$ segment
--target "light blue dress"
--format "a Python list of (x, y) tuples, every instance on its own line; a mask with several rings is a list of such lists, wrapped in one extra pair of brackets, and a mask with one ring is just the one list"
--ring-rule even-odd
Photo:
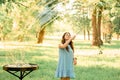
[(74, 71), (73, 58), (73, 51), (70, 46), (69, 44), (68, 46), (68, 50), (70, 51), (68, 51), (64, 48), (59, 48), (59, 59), (58, 64), (55, 75), (57, 78), (66, 77), (75, 78)]

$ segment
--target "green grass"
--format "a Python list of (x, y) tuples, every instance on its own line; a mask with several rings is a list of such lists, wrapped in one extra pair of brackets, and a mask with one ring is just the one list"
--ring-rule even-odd
[[(19, 43), (9, 42), (4, 42), (5, 45), (6, 43), (6, 48), (4, 49), (0, 49), (0, 80), (19, 80), (19, 79), (3, 70), (2, 67), (3, 65), (13, 63), (20, 62), (29, 63), (33, 63), (38, 64), (39, 68), (39, 69), (34, 71), (24, 78), (23, 80), (59, 80), (59, 79), (54, 77), (58, 59), (58, 48), (57, 46), (60, 41), (59, 39), (45, 39), (43, 44), (36, 44), (33, 42), (28, 42), (24, 43), (24, 42)], [(120, 48), (119, 50), (120, 45), (119, 41), (112, 41), (112, 43), (110, 45), (105, 43), (103, 47), (102, 45), (103, 50), (103, 54), (101, 55), (95, 54), (91, 55), (87, 55), (88, 53), (92, 53), (93, 51), (97, 52), (98, 47), (91, 47), (91, 42), (89, 41), (76, 40), (74, 41), (75, 45), (75, 50), (77, 50), (76, 55), (78, 59), (78, 63), (75, 67), (75, 70), (76, 78), (71, 80), (120, 80), (120, 53)], [(82, 52), (82, 51), (86, 51), (83, 53), (86, 55), (78, 54)], [(14, 48), (10, 48), (14, 46), (16, 47)], [(114, 51), (118, 51), (116, 52), (114, 54)]]

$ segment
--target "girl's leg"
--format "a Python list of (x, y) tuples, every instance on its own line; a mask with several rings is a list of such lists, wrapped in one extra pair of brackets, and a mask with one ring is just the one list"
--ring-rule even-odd
[(62, 76), (60, 79), (61, 80), (63, 80)]
[(66, 80), (70, 80), (70, 77), (66, 77)]
[(61, 77), (61, 80), (70, 80), (70, 77)]
[(61, 80), (68, 80), (66, 78), (62, 77), (61, 76)]

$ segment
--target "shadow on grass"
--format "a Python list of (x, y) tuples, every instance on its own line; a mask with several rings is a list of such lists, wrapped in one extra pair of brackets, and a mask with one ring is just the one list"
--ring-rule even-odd
[(1, 49), (0, 52), (0, 56), (10, 56), (10, 54), (17, 55), (21, 54), (19, 53), (24, 54), (30, 56), (35, 56), (33, 55), (42, 56), (46, 54), (44, 53), (49, 53), (54, 51), (54, 48), (52, 47), (43, 47), (41, 46), (39, 47), (25, 48), (18, 49), (20, 48), (14, 49), (9, 49), (11, 50), (7, 49), (9, 50), (5, 49)]
[(113, 68), (111, 67), (112, 68), (108, 67), (96, 66), (88, 67), (84, 67), (78, 66), (75, 68), (76, 76), (75, 80), (120, 80), (120, 69)]
[[(79, 49), (94, 49), (91, 44), (93, 44), (89, 41), (79, 41), (75, 42), (75, 47)], [(112, 44), (107, 43), (103, 43), (103, 46), (100, 46), (107, 49), (120, 49), (120, 41), (118, 40), (114, 40), (110, 43)]]
[[(76, 78), (74, 79), (70, 79), (73, 80), (120, 80), (120, 69), (110, 67), (94, 66), (87, 67), (81, 66), (75, 66), (75, 72)], [(41, 60), (34, 62), (39, 65), (39, 69), (35, 71), (34, 71), (24, 78), (24, 80), (59, 80), (59, 78), (55, 78), (55, 71), (57, 66), (57, 62), (53, 60)], [(14, 76), (2, 70), (2, 66), (0, 66), (0, 80), (4, 79), (5, 80), (16, 80), (18, 79)]]
[(74, 41), (75, 47), (75, 48), (82, 49), (93, 49), (91, 46), (91, 45), (90, 41), (76, 41), (75, 43)]
[(105, 45), (103, 47), (110, 49), (120, 49), (120, 41), (119, 40), (115, 40), (110, 43), (112, 44), (105, 43)]

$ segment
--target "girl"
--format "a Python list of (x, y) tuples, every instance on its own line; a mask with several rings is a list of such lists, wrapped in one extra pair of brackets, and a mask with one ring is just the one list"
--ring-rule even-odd
[(70, 80), (70, 78), (75, 78), (74, 71), (73, 61), (74, 59), (74, 53), (73, 55), (74, 51), (74, 48), (72, 40), (76, 37), (75, 35), (71, 37), (71, 34), (69, 32), (65, 32), (62, 37), (61, 44), (59, 44), (59, 60), (56, 72), (55, 76), (59, 78), (61, 79), (59, 80)]

